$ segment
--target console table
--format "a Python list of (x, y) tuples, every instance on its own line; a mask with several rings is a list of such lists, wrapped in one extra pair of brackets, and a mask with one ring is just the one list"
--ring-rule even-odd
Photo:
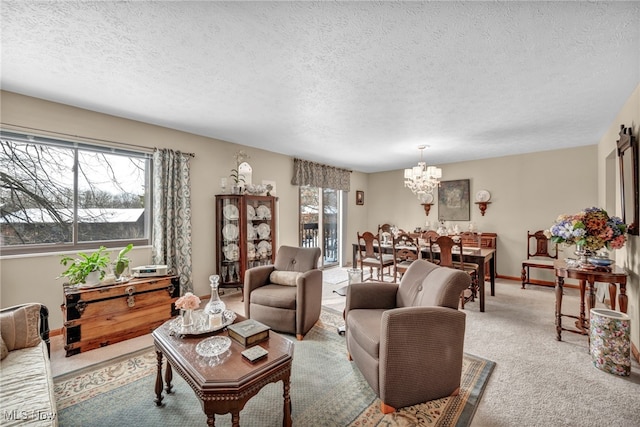
[[(596, 298), (594, 286), (595, 282), (609, 283), (609, 292), (612, 310), (616, 309), (616, 294), (617, 288), (616, 284), (620, 284), (620, 292), (618, 299), (621, 312), (626, 313), (628, 300), (626, 289), (627, 274), (626, 270), (614, 264), (608, 268), (588, 269), (577, 267), (569, 267), (564, 260), (556, 260), (554, 264), (556, 279), (555, 295), (556, 299), (556, 307), (555, 311), (556, 321), (556, 339), (561, 342), (561, 334), (563, 330), (584, 335), (589, 334), (589, 320), (587, 314), (595, 306)], [(563, 285), (566, 278), (579, 279), (580, 299), (580, 316), (562, 314)], [(576, 329), (562, 327), (562, 316), (576, 319)], [(585, 309), (585, 296), (587, 290), (587, 306)]]

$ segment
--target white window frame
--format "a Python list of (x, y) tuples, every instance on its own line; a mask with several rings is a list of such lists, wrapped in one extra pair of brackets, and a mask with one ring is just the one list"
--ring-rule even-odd
[[(151, 244), (153, 219), (152, 210), (152, 170), (153, 164), (151, 151), (138, 151), (76, 141), (72, 141), (41, 136), (22, 134), (0, 129), (0, 135), (1, 139), (22, 143), (60, 147), (75, 150), (75, 164), (73, 168), (74, 196), (73, 206), (74, 218), (72, 226), (73, 230), (71, 242), (67, 242), (0, 246), (2, 256), (26, 254), (37, 254), (53, 252), (63, 252), (94, 249), (100, 246), (111, 248), (121, 247), (131, 243), (135, 246), (147, 246)], [(85, 242), (78, 242), (78, 209), (77, 202), (78, 188), (77, 165), (79, 151), (89, 151), (120, 155), (144, 159), (146, 163), (145, 171), (144, 230), (144, 238), (128, 238), (108, 240), (97, 240)]]

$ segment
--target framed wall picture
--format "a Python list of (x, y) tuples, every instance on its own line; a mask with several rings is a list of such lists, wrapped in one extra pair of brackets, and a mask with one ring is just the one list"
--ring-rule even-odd
[(364, 205), (364, 191), (357, 190), (356, 193), (356, 205)]
[(438, 191), (438, 219), (448, 221), (470, 221), (470, 179), (461, 180), (441, 181)]

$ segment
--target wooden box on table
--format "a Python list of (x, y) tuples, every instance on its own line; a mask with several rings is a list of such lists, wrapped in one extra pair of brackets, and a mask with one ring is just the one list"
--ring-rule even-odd
[(63, 331), (64, 347), (68, 356), (147, 334), (166, 321), (179, 313), (174, 304), (180, 293), (179, 279), (177, 276), (164, 276), (160, 277), (136, 278), (121, 284), (83, 288), (64, 286), (64, 302), (61, 306), (63, 315)]

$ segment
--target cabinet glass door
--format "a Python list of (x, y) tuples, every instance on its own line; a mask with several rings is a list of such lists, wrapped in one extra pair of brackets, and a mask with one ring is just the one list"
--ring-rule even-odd
[(239, 198), (235, 197), (223, 198), (218, 200), (221, 210), (220, 220), (221, 240), (220, 267), (219, 274), (221, 278), (221, 284), (235, 284), (241, 282), (241, 275), (240, 266), (241, 258), (240, 237), (241, 239), (240, 207)]
[(245, 196), (246, 204), (246, 225), (247, 229), (246, 240), (247, 251), (246, 264), (246, 268), (250, 268), (262, 265), (267, 265), (272, 263), (275, 249), (275, 213), (274, 198), (270, 197), (253, 197)]

